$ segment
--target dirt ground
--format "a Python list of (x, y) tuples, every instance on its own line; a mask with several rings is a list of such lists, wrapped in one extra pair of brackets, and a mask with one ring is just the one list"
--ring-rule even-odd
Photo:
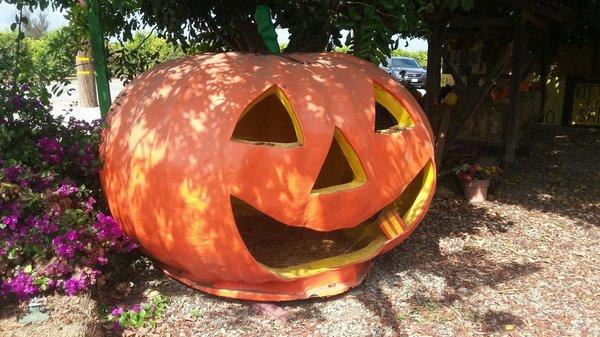
[[(158, 336), (495, 336), (600, 336), (600, 130), (589, 128), (550, 128), (537, 131), (531, 157), (518, 157), (517, 164), (506, 170), (492, 200), (477, 204), (467, 204), (451, 183), (440, 187), (428, 214), (414, 234), (402, 245), (378, 259), (364, 283), (348, 293), (331, 298), (273, 304), (261, 304), (217, 298), (188, 288), (163, 276), (155, 270), (149, 270), (143, 275), (130, 275), (131, 292), (125, 297), (96, 295), (97, 306), (141, 302), (150, 291), (157, 291), (170, 299), (170, 305), (156, 328), (126, 331), (124, 335)], [(17, 309), (3, 309), (0, 318), (0, 336), (34, 336), (33, 328), (16, 325)], [(60, 309), (54, 306), (55, 319), (49, 325), (65, 321)], [(94, 315), (80, 315), (80, 311), (72, 309), (73, 315), (97, 320), (95, 330), (101, 324)]]

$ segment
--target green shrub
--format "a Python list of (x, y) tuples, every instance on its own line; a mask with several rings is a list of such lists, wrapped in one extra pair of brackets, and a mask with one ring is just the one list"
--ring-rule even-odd
[[(17, 32), (5, 31), (0, 33), (0, 78), (4, 79), (13, 79), (14, 70), (15, 68), (17, 44)], [(30, 81), (35, 75), (32, 51), (31, 40), (26, 37), (22, 42), (20, 49), (18, 66), (20, 70), (19, 77), (20, 82)]]
[(424, 51), (410, 51), (399, 49), (395, 49), (397, 50), (392, 51), (392, 56), (409, 57), (414, 59), (418, 62), (421, 67), (425, 68), (427, 65), (427, 51), (423, 50)]
[(36, 70), (44, 73), (48, 80), (55, 81), (67, 77), (75, 76), (75, 58), (77, 51), (77, 47), (76, 43), (66, 28), (55, 29), (44, 34), (41, 39), (35, 40), (28, 39), (32, 49), (32, 54), (33, 64)]
[(147, 33), (137, 32), (132, 39), (123, 44), (117, 43), (109, 43), (109, 70), (114, 77), (129, 81), (139, 74), (159, 64), (185, 55), (181, 48), (153, 34), (149, 35)]
[[(26, 36), (21, 42), (16, 73), (15, 68), (17, 57), (17, 33), (10, 31), (0, 32), (0, 78), (5, 81), (16, 79), (19, 83), (29, 83), (32, 92), (38, 95), (42, 102), (48, 103), (49, 94), (45, 88), (52, 82), (59, 82), (65, 84), (66, 78), (75, 75), (75, 57), (78, 46), (77, 39), (66, 26), (46, 33), (39, 39), (32, 39)], [(13, 76), (18, 73), (17, 79)]]

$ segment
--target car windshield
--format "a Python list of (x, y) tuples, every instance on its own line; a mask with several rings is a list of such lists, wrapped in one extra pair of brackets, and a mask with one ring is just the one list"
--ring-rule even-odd
[(391, 65), (392, 67), (403, 68), (420, 68), (419, 64), (413, 59), (395, 58), (391, 59)]

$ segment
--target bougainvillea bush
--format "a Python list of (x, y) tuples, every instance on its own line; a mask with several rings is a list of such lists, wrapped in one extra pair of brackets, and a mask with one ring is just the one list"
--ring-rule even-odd
[(30, 91), (27, 84), (0, 83), (0, 299), (8, 297), (23, 300), (42, 292), (57, 290), (72, 295), (88, 289), (100, 280), (112, 256), (135, 250), (135, 243), (124, 236), (113, 218), (107, 213), (105, 203), (102, 197), (98, 174), (101, 163), (98, 156), (98, 148), (101, 126), (99, 122), (92, 123), (71, 119), (67, 122), (62, 118), (53, 117), (46, 106)]

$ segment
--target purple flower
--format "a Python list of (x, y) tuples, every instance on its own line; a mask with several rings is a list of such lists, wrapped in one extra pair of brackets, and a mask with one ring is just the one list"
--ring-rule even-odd
[(39, 175), (35, 178), (35, 183), (32, 188), (36, 191), (41, 191), (47, 189), (54, 182), (55, 178), (54, 173), (50, 171), (50, 174), (46, 175), (43, 176)]
[(65, 260), (58, 258), (54, 258), (43, 268), (43, 273), (48, 276), (62, 276), (71, 272), (73, 270), (72, 269)]
[(141, 311), (141, 307), (140, 304), (134, 304), (131, 309), (131, 311), (135, 313), (139, 313)]
[(70, 259), (74, 258), (75, 251), (75, 247), (71, 243), (67, 242), (65, 242), (63, 236), (56, 236), (52, 241), (54, 248), (56, 254), (65, 258)]
[(22, 86), (22, 91), (26, 91), (25, 92), (30, 90), (30, 87), (28, 83), (24, 83)]
[(13, 105), (15, 109), (20, 109), (23, 105), (24, 101), (22, 97), (18, 95), (14, 95), (11, 100)]
[(106, 257), (102, 256), (98, 256), (97, 258), (97, 262), (101, 265), (105, 265), (108, 264), (108, 259)]
[(65, 197), (70, 195), (79, 191), (80, 190), (76, 187), (67, 183), (61, 183), (60, 187), (57, 190), (58, 195), (62, 197)]
[(72, 241), (76, 241), (78, 238), (77, 231), (75, 230), (70, 230), (65, 236), (67, 240)]
[(124, 308), (120, 306), (116, 306), (118, 307), (114, 307), (111, 312), (111, 315), (115, 317), (120, 317), (124, 312)]
[(12, 230), (15, 230), (18, 222), (19, 217), (20, 213), (19, 215), (18, 211), (7, 216), (2, 217), (2, 221), (1, 219), (2, 224)]
[(33, 277), (27, 274), (21, 269), (15, 278), (3, 284), (3, 292), (12, 293), (19, 299), (23, 300), (29, 297), (37, 292), (37, 289), (33, 283), (34, 280)]
[(116, 331), (120, 331), (122, 328), (122, 327), (119, 321), (115, 321), (112, 326), (112, 330)]
[(94, 208), (94, 203), (95, 205), (96, 201), (93, 197), (89, 197), (87, 201), (83, 203), (84, 208), (89, 212), (92, 212)]
[(41, 233), (48, 234), (58, 231), (58, 227), (54, 223), (49, 220), (49, 215), (45, 213), (42, 217), (34, 216), (29, 218), (26, 222), (29, 225), (34, 228)]
[(70, 278), (64, 282), (63, 287), (69, 296), (71, 296), (77, 293), (86, 288), (86, 283), (83, 279), (74, 277)]
[(24, 177), (19, 177), (17, 180), (18, 185), (25, 188), (30, 186), (31, 183), (30, 180)]
[(59, 163), (64, 152), (64, 151), (58, 140), (56, 139), (45, 137), (41, 137), (38, 141), (37, 145), (41, 152), (45, 163), (54, 164)]
[(122, 232), (117, 223), (111, 216), (104, 215), (103, 213), (99, 212), (97, 215), (97, 221), (92, 226), (97, 230), (97, 234), (98, 239), (108, 241), (111, 245), (115, 244), (117, 239), (122, 236)]
[(5, 179), (10, 183), (16, 183), (19, 177), (24, 173), (25, 169), (22, 165), (13, 165), (15, 166), (10, 166), (3, 169)]

